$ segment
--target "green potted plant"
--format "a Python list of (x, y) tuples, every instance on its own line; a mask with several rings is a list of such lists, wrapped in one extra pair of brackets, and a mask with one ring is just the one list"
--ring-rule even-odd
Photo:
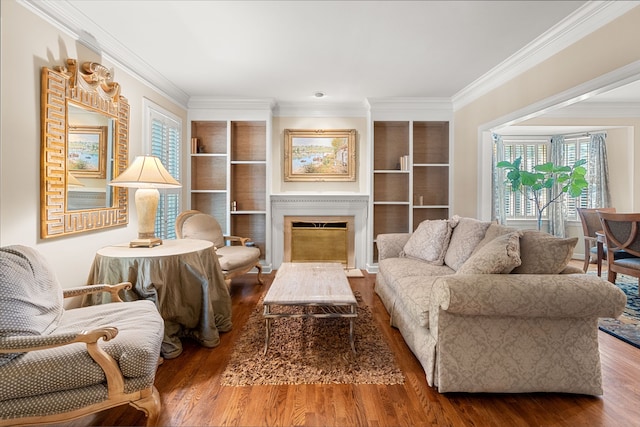
[[(566, 192), (572, 197), (579, 197), (584, 189), (588, 187), (588, 183), (585, 178), (586, 170), (583, 166), (587, 160), (578, 160), (571, 166), (557, 166), (550, 162), (534, 166), (532, 172), (521, 170), (521, 157), (518, 157), (514, 162), (502, 161), (498, 163), (496, 167), (508, 170), (506, 177), (512, 191), (521, 191), (529, 200), (533, 201), (537, 211), (537, 229), (541, 230), (543, 212), (549, 206), (560, 199)], [(543, 192), (549, 192), (548, 201), (544, 202)]]

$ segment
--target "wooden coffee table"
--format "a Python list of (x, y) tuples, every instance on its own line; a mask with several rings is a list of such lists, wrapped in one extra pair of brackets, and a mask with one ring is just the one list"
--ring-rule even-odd
[[(354, 333), (354, 322), (357, 315), (357, 302), (350, 286), (343, 267), (341, 263), (283, 263), (278, 270), (274, 280), (264, 299), (264, 315), (266, 327), (264, 354), (267, 354), (271, 333), (271, 321), (276, 318), (298, 317), (319, 318), (346, 318), (350, 319), (349, 337), (352, 351), (355, 352)], [(285, 312), (272, 313), (273, 306), (304, 307), (302, 313)]]

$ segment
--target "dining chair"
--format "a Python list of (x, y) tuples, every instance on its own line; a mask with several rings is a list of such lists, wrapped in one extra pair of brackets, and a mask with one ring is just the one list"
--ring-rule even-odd
[(598, 208), (594, 209), (588, 208), (576, 208), (582, 224), (584, 239), (584, 258), (585, 256), (583, 270), (587, 272), (590, 260), (592, 254), (596, 256), (597, 250), (596, 246), (597, 244), (597, 239), (596, 232), (601, 231), (602, 227), (597, 211), (606, 212), (616, 212), (616, 208)]
[[(630, 275), (640, 279), (640, 213), (622, 213), (604, 212), (600, 211), (598, 213), (605, 236), (607, 249), (608, 281), (612, 283), (616, 281), (617, 273)], [(614, 255), (614, 251), (623, 250), (634, 257), (616, 259)]]

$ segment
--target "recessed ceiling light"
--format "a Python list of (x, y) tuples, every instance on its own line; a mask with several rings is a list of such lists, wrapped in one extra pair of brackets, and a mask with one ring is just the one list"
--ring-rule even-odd
[(317, 92), (315, 92), (314, 95), (315, 98), (322, 98), (326, 95), (323, 92), (319, 91)]

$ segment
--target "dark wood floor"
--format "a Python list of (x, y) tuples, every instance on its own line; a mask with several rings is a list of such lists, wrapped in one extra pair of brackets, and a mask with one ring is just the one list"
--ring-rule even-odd
[[(254, 275), (234, 280), (232, 287), (234, 329), (222, 335), (220, 346), (214, 349), (204, 349), (187, 340), (184, 353), (176, 359), (166, 361), (158, 369), (156, 385), (161, 394), (163, 410), (159, 425), (169, 426), (458, 426), (640, 426), (640, 350), (604, 333), (599, 333), (605, 393), (603, 397), (539, 393), (502, 395), (490, 394), (441, 394), (427, 385), (423, 370), (404, 342), (398, 331), (388, 326), (388, 315), (373, 291), (374, 275), (365, 274), (365, 278), (350, 279), (353, 288), (361, 292), (365, 301), (373, 307), (374, 316), (395, 354), (406, 377), (405, 385), (295, 385), (240, 387), (222, 387), (219, 379), (227, 363), (236, 339), (261, 293), (267, 289), (274, 275), (267, 275), (265, 287), (256, 285)], [(71, 426), (144, 425), (145, 419), (142, 413), (128, 406), (123, 406), (65, 424)]]

